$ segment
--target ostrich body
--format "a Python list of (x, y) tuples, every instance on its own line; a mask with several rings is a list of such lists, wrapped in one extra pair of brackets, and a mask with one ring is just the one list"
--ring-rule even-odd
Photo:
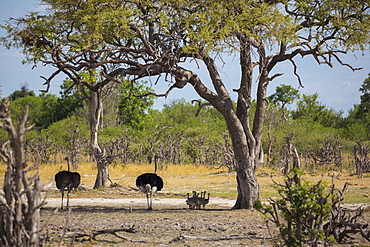
[(69, 199), (70, 191), (78, 187), (80, 183), (81, 175), (77, 172), (70, 172), (70, 166), (68, 157), (66, 157), (67, 162), (68, 166), (68, 171), (62, 171), (58, 172), (55, 176), (56, 187), (61, 191), (62, 197), (61, 209), (63, 210), (63, 205), (64, 191), (66, 187), (68, 192), (67, 195), (67, 209), (69, 206)]
[(152, 197), (156, 192), (161, 190), (163, 187), (163, 181), (161, 177), (156, 174), (157, 166), (157, 155), (154, 160), (155, 164), (155, 169), (154, 173), (144, 173), (137, 177), (136, 181), (136, 185), (140, 191), (144, 192), (146, 194), (148, 206), (148, 210), (152, 210)]

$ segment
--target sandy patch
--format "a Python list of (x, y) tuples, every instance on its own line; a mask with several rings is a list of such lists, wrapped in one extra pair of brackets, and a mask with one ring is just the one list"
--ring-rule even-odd
[[(147, 203), (146, 198), (70, 198), (70, 206), (74, 207), (81, 206), (98, 206), (105, 207), (103, 206), (115, 207), (130, 208), (141, 205), (146, 205)], [(153, 198), (153, 208), (155, 205), (159, 205), (163, 207), (167, 205), (170, 207), (172, 206), (181, 207), (188, 207), (186, 204), (186, 199), (174, 198)], [(227, 207), (231, 208), (235, 204), (235, 200), (220, 198), (212, 198), (206, 208), (221, 207)], [(45, 207), (57, 207), (61, 205), (61, 198), (47, 198)], [(63, 204), (66, 205), (66, 199)]]

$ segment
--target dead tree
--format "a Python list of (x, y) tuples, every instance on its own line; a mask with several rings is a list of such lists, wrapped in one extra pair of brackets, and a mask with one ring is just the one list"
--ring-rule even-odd
[(203, 137), (202, 142), (198, 149), (204, 158), (202, 158), (203, 164), (214, 167), (218, 169), (222, 167), (228, 168), (229, 172), (234, 171), (236, 162), (234, 154), (228, 133), (224, 132), (222, 135), (225, 143), (221, 144), (219, 142), (215, 141), (206, 145), (204, 145), (205, 141)]
[(167, 130), (165, 129), (172, 127), (170, 126), (156, 126), (155, 131), (153, 134), (153, 137), (148, 137), (147, 140), (149, 145), (148, 150), (148, 155), (151, 163), (154, 163), (154, 159), (155, 155), (158, 151), (158, 146), (157, 142), (159, 141), (162, 134), (163, 133)]
[(205, 139), (202, 135), (202, 137), (194, 138), (187, 137), (186, 139), (188, 143), (186, 152), (189, 157), (190, 155), (191, 162), (194, 164), (205, 164), (205, 161), (203, 157), (207, 155), (203, 153)]
[(36, 138), (28, 139), (25, 144), (25, 147), (27, 151), (27, 154), (29, 154), (34, 164), (46, 164), (50, 162), (51, 161), (51, 157), (56, 155), (58, 150), (56, 143), (52, 140), (52, 135), (53, 135), (50, 131), (46, 130)]
[(324, 141), (322, 146), (317, 149), (316, 151), (312, 150), (308, 150), (309, 156), (310, 158), (314, 160), (316, 168), (316, 169), (321, 166), (327, 164), (334, 164), (336, 168), (341, 168), (342, 166), (342, 150), (343, 146), (340, 145), (340, 142), (338, 136), (334, 136), (333, 138), (329, 136), (324, 140)]
[(119, 163), (127, 164), (131, 158), (133, 163), (135, 159), (133, 156), (133, 151), (131, 147), (132, 141), (128, 133), (127, 129), (123, 136), (118, 136), (116, 140), (112, 141), (112, 140), (107, 144), (106, 145), (109, 150), (109, 155), (116, 157), (117, 157)]
[(224, 132), (222, 135), (222, 136), (224, 140), (224, 146), (222, 146), (222, 149), (221, 149), (223, 153), (221, 157), (223, 166), (227, 167), (229, 171), (230, 172), (234, 170), (235, 170), (236, 161), (235, 160), (234, 152), (231, 145), (228, 133)]
[(8, 98), (4, 98), (0, 107), (0, 128), (6, 130), (8, 134), (9, 140), (2, 144), (0, 152), (1, 159), (7, 164), (7, 169), (4, 180), (3, 194), (0, 198), (1, 211), (0, 228), (0, 246), (39, 246), (40, 242), (39, 221), (40, 223), (40, 208), (42, 204), (39, 199), (41, 186), (38, 174), (31, 178), (28, 177), (27, 168), (24, 155), (24, 142), (25, 134), (33, 126), (25, 128), (28, 115), (28, 106), (26, 106), (23, 113), (16, 126), (14, 126), (10, 117), (9, 104)]
[(296, 148), (294, 144), (292, 144), (293, 134), (292, 132), (289, 136), (285, 137), (286, 141), (286, 145), (285, 143), (282, 149), (281, 160), (281, 162), (284, 176), (288, 174), (291, 168), (291, 163), (293, 164), (293, 168), (301, 169), (299, 168), (301, 168), (299, 156)]
[(370, 168), (369, 151), (369, 147), (367, 146), (365, 146), (358, 141), (357, 141), (355, 146), (354, 147), (354, 158), (356, 170), (356, 175), (357, 175), (362, 178), (363, 173), (370, 172)]
[(342, 243), (349, 239), (350, 240), (354, 239), (353, 235), (359, 234), (365, 239), (370, 242), (370, 235), (369, 224), (362, 219), (364, 208), (358, 208), (354, 211), (351, 212), (350, 210), (344, 208), (341, 203), (344, 199), (345, 192), (348, 190), (349, 183), (347, 182), (344, 186), (342, 190), (336, 189), (333, 182), (330, 193), (332, 202), (331, 216), (330, 220), (323, 225), (324, 230), (325, 229), (328, 236), (332, 235), (338, 243)]
[(78, 169), (78, 162), (80, 154), (82, 143), (83, 145), (84, 141), (81, 141), (79, 137), (79, 126), (75, 126), (77, 127), (72, 131), (71, 130), (70, 141), (70, 148), (69, 153), (70, 159), (72, 166), (73, 169), (76, 170)]

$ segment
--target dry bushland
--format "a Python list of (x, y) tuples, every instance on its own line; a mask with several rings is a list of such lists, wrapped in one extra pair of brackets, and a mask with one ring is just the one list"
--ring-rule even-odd
[[(47, 165), (40, 167), (39, 172), (43, 184), (51, 183), (51, 190), (43, 192), (43, 196), (47, 198), (47, 204), (41, 211), (41, 223), (44, 239), (48, 246), (65, 246), (73, 242), (73, 246), (114, 246), (118, 245), (133, 246), (201, 246), (205, 245), (216, 246), (271, 246), (273, 240), (267, 228), (263, 215), (254, 210), (230, 210), (237, 194), (236, 187), (235, 174), (200, 166), (185, 165), (169, 166), (157, 172), (164, 179), (164, 188), (153, 200), (153, 211), (146, 210), (145, 195), (134, 190), (136, 176), (144, 172), (152, 172), (152, 165), (145, 165), (111, 166), (110, 175), (112, 182), (112, 187), (103, 189), (93, 190), (96, 171), (91, 163), (79, 164), (79, 172), (82, 176), (81, 184), (85, 190), (78, 190), (71, 194), (70, 205), (72, 210), (60, 210), (60, 193), (56, 190), (53, 178), (54, 174), (59, 170), (60, 165)], [(365, 175), (362, 179), (344, 174), (335, 174), (339, 178), (334, 180), (338, 188), (349, 180), (350, 185), (345, 202), (346, 206), (351, 204), (353, 208), (362, 205), (370, 205), (369, 191), (370, 177)], [(210, 193), (210, 201), (205, 210), (190, 210), (186, 204), (186, 194), (194, 191), (206, 191)], [(260, 170), (259, 182), (261, 187), (261, 195), (263, 200), (277, 195), (270, 177), (265, 174), (273, 174), (271, 170)], [(314, 181), (322, 179), (330, 183), (332, 178), (330, 173), (306, 176), (307, 180)], [(348, 242), (343, 246), (352, 246), (369, 244), (357, 234), (352, 242)], [(369, 212), (365, 212), (362, 221), (370, 222)], [(275, 181), (282, 181), (283, 177), (277, 173), (273, 176)]]

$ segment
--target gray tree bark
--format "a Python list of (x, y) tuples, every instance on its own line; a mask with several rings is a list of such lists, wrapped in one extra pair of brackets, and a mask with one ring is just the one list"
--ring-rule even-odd
[(89, 122), (90, 128), (90, 148), (91, 154), (97, 165), (98, 172), (97, 175), (94, 186), (94, 189), (106, 186), (109, 176), (109, 162), (106, 162), (104, 151), (100, 148), (98, 140), (98, 132), (100, 124), (102, 108), (101, 90), (100, 88), (96, 90), (90, 90), (89, 101), (89, 118), (90, 124)]
[(14, 126), (10, 117), (9, 102), (5, 97), (0, 107), (0, 127), (8, 132), (9, 140), (2, 145), (0, 152), (0, 156), (7, 164), (7, 169), (4, 180), (4, 196), (0, 201), (3, 210), (0, 225), (0, 246), (39, 246), (40, 242), (39, 221), (40, 223), (40, 208), (42, 204), (40, 201), (40, 196), (41, 186), (38, 174), (30, 179), (26, 171), (27, 165), (25, 162), (23, 142), (24, 144), (25, 133), (33, 127), (26, 128), (26, 123), (28, 115), (28, 106), (25, 107), (23, 114), (16, 127)]

